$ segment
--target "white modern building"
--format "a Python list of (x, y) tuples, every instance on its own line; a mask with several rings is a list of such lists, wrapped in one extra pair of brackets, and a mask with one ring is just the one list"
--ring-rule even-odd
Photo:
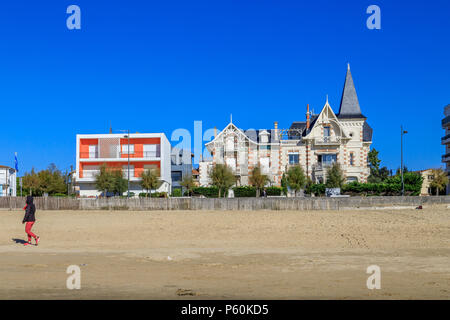
[(16, 195), (17, 188), (16, 187), (16, 170), (10, 167), (6, 166), (0, 165), (0, 196), (11, 196), (15, 197)]
[(84, 197), (96, 197), (102, 194), (95, 186), (96, 177), (100, 171), (100, 167), (104, 164), (111, 169), (121, 170), (125, 178), (130, 180), (130, 192), (132, 192), (137, 196), (142, 192), (147, 192), (140, 186), (141, 176), (144, 170), (159, 169), (160, 173), (161, 186), (153, 191), (170, 193), (172, 184), (171, 171), (171, 145), (164, 133), (131, 133), (129, 138), (127, 134), (111, 134), (80, 134), (76, 136), (76, 170), (75, 179), (79, 196)]

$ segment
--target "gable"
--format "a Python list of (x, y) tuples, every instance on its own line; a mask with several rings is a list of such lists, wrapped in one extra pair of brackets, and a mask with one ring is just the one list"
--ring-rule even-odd
[(305, 138), (313, 137), (318, 136), (322, 136), (322, 126), (330, 126), (335, 135), (344, 138), (348, 138), (346, 133), (342, 125), (336, 115), (327, 101), (319, 114), (315, 120), (311, 125), (311, 131), (307, 134)]

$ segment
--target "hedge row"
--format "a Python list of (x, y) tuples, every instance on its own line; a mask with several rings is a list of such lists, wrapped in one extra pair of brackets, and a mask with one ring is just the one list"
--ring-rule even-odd
[[(150, 193), (150, 197), (153, 198), (166, 198), (168, 197), (167, 192), (152, 192), (154, 193)], [(149, 193), (148, 193), (142, 192), (144, 193), (139, 193), (139, 197), (148, 197)]]
[[(365, 183), (353, 182), (344, 185), (341, 189), (341, 194), (350, 195), (365, 195), (388, 196), (401, 195), (401, 183)], [(323, 195), (325, 194), (326, 184), (312, 184), (306, 188), (306, 194), (313, 194), (317, 196)], [(405, 195), (416, 195), (420, 194), (421, 185), (415, 185), (405, 184)]]
[[(219, 188), (212, 186), (210, 187), (197, 187), (193, 189), (193, 195), (198, 196), (202, 195), (208, 198), (218, 198)], [(243, 186), (237, 187), (232, 188), (234, 192), (234, 197), (256, 197), (256, 188), (252, 186)], [(280, 196), (282, 193), (282, 188), (274, 186), (270, 187), (267, 187), (266, 190), (268, 196)], [(260, 194), (262, 195), (262, 191)], [(223, 192), (222, 195), (223, 197)]]

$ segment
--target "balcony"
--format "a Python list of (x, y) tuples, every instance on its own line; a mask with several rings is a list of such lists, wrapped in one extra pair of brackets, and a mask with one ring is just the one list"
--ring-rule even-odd
[(341, 142), (341, 138), (339, 137), (334, 137), (324, 136), (326, 137), (319, 138), (315, 138), (314, 140), (314, 144), (319, 145), (340, 145)]
[(448, 153), (442, 156), (442, 162), (447, 163), (445, 162), (450, 162), (450, 153)]
[(152, 159), (161, 157), (159, 151), (146, 151), (142, 152), (136, 152), (128, 154), (120, 152), (103, 154), (99, 154), (99, 152), (80, 152), (80, 161), (91, 160), (96, 160), (100, 159), (105, 160), (128, 160), (128, 157), (133, 160), (140, 159)]
[(450, 126), (450, 116), (448, 116), (442, 120), (442, 126), (445, 127)]
[(322, 171), (326, 171), (327, 169), (333, 165), (333, 163), (327, 162), (321, 163), (323, 162), (319, 162), (319, 163), (312, 165), (312, 170), (314, 171), (318, 171), (318, 172)]
[(450, 144), (450, 134), (447, 135), (441, 138), (441, 144), (444, 145)]

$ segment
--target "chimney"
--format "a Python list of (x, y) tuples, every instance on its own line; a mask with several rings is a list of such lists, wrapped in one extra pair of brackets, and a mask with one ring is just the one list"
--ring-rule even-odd
[(309, 104), (307, 104), (306, 122), (306, 129), (309, 130), (310, 126), (310, 117)]
[(217, 136), (217, 128), (215, 125), (214, 130), (214, 138), (218, 137)]
[(273, 140), (279, 140), (279, 136), (278, 125), (278, 121), (275, 121), (274, 124), (274, 133), (275, 139)]

